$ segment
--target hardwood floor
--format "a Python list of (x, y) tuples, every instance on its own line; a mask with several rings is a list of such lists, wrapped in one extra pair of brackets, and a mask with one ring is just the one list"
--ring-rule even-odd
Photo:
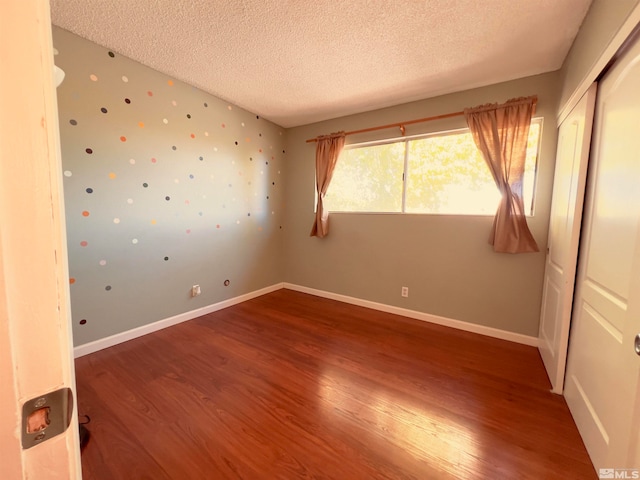
[(236, 306), (76, 359), (79, 412), (90, 416), (91, 439), (82, 455), (84, 479), (341, 479), (592, 479), (597, 477), (563, 398), (552, 394), (537, 349), (291, 291), (280, 290)]

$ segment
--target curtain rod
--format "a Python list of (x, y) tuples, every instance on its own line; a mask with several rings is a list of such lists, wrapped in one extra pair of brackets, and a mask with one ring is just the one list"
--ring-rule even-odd
[[(394, 123), (385, 125), (350, 131), (344, 133), (345, 136), (392, 128), (400, 128), (402, 135), (405, 135), (405, 126), (408, 125), (443, 119), (464, 115), (464, 111), (455, 112), (439, 115), (401, 122)], [(537, 98), (533, 101), (533, 107), (532, 116), (536, 111)], [(317, 142), (317, 138), (306, 139), (306, 143), (312, 143)]]

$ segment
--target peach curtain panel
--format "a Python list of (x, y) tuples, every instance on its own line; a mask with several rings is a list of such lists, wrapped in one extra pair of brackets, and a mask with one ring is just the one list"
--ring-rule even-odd
[(332, 178), (338, 158), (345, 144), (345, 135), (343, 131), (326, 136), (318, 137), (316, 145), (316, 188), (317, 194), (316, 217), (310, 235), (322, 238), (329, 234), (329, 213), (324, 211), (323, 200)]
[(527, 225), (523, 197), (523, 179), (529, 130), (536, 97), (531, 97), (512, 99), (501, 105), (491, 104), (465, 109), (464, 114), (476, 145), (482, 154), (491, 172), (502, 198), (495, 217), (489, 240), (495, 251), (503, 253), (519, 253), (538, 252), (539, 248)]

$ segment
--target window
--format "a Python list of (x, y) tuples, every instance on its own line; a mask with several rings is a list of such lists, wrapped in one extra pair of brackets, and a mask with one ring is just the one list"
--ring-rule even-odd
[[(347, 146), (341, 154), (325, 199), (325, 207), (332, 212), (385, 212), (441, 214), (494, 215), (497, 209), (500, 194), (485, 162), (477, 148), (468, 129), (391, 141)], [(533, 214), (533, 201), (539, 142), (542, 128), (542, 119), (534, 119), (530, 128), (523, 188), (525, 208), (529, 214)]]

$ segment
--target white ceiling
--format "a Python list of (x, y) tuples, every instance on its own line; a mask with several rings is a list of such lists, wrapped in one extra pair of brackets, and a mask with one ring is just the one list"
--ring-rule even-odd
[(54, 24), (286, 127), (296, 126), (560, 69), (592, 0), (125, 0), (51, 0), (52, 20)]

